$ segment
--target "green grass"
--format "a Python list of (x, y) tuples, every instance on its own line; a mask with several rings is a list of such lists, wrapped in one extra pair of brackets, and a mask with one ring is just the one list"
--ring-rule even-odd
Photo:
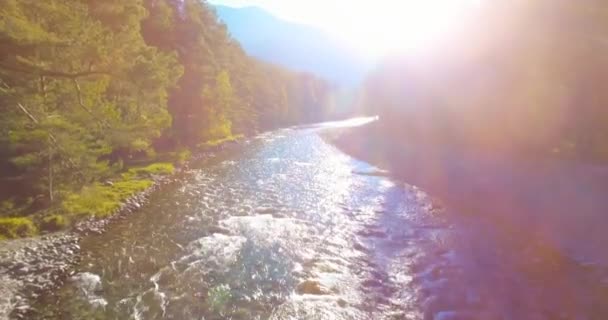
[[(111, 179), (112, 183), (96, 183), (83, 187), (80, 191), (64, 194), (63, 199), (59, 205), (29, 217), (11, 218), (0, 218), (0, 240), (7, 239), (33, 236), (37, 235), (39, 230), (48, 231), (57, 231), (65, 229), (80, 219), (88, 217), (104, 218), (116, 212), (125, 200), (134, 195), (145, 190), (153, 185), (152, 176), (167, 175), (172, 174), (175, 170), (174, 164), (164, 162), (138, 167), (133, 167)], [(181, 157), (188, 157), (184, 153)]]
[(183, 164), (187, 161), (192, 157), (192, 154), (190, 150), (184, 150), (176, 152), (175, 158), (175, 162), (180, 163), (178, 164)]
[(199, 147), (204, 148), (209, 148), (216, 147), (224, 143), (229, 142), (235, 141), (242, 138), (244, 136), (240, 134), (238, 135), (232, 135), (219, 139), (210, 140), (206, 142), (199, 145)]
[(152, 186), (153, 181), (149, 179), (130, 179), (116, 182), (111, 185), (103, 185), (98, 183), (84, 188), (81, 192), (68, 195), (62, 204), (62, 207), (66, 214), (74, 216), (89, 216), (101, 218), (106, 217), (110, 215), (120, 208), (122, 202), (131, 196)]
[(12, 217), (10, 218), (0, 218), (0, 238), (13, 238), (33, 236), (37, 234), (38, 230), (36, 226), (33, 221), (29, 218), (23, 217)]
[[(126, 172), (132, 176), (139, 176), (162, 175), (168, 175), (173, 173), (175, 169), (173, 164), (169, 163), (156, 163), (143, 167), (137, 167), (131, 168)], [(124, 178), (124, 173), (123, 176)]]
[(83, 188), (80, 192), (68, 194), (61, 206), (64, 212), (70, 217), (91, 217), (104, 218), (116, 212), (121, 206), (123, 202), (133, 195), (145, 190), (153, 185), (153, 180), (149, 177), (157, 175), (168, 175), (173, 173), (175, 169), (172, 163), (155, 163), (147, 166), (131, 168), (122, 174), (110, 184), (105, 184), (97, 183)]
[(64, 215), (54, 214), (43, 217), (39, 223), (41, 230), (48, 231), (57, 231), (62, 230), (66, 228), (70, 225), (70, 220)]
[[(154, 183), (152, 177), (172, 174), (175, 170), (173, 163), (164, 162), (138, 167), (132, 167), (111, 179), (111, 183), (96, 183), (83, 187), (80, 191), (64, 194), (63, 199), (57, 206), (28, 217), (0, 217), (0, 240), (34, 236), (38, 234), (39, 230), (48, 231), (57, 231), (65, 229), (78, 220), (89, 217), (103, 218), (115, 213), (128, 198), (151, 187)], [(190, 156), (190, 152), (180, 152), (175, 155), (182, 161), (186, 161)]]
[(187, 161), (191, 159), (192, 155), (191, 151), (187, 149), (179, 149), (181, 150), (167, 152), (163, 152), (158, 154), (156, 159), (159, 161), (166, 162), (176, 163), (179, 164), (183, 164)]

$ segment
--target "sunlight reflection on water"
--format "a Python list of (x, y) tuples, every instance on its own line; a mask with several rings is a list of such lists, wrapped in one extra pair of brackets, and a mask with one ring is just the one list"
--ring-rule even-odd
[[(373, 173), (376, 168), (346, 156), (327, 144), (312, 130), (287, 129), (264, 135), (235, 153), (219, 154), (213, 162), (196, 167), (181, 181), (156, 193), (152, 200), (138, 212), (111, 227), (105, 234), (92, 236), (82, 242), (83, 260), (76, 271), (101, 281), (94, 294), (82, 295), (82, 284), (69, 282), (52, 294), (42, 297), (33, 319), (131, 319), (337, 319), (533, 319), (556, 319), (552, 310), (563, 310), (566, 319), (594, 319), (585, 316), (586, 306), (571, 301), (571, 309), (560, 305), (562, 297), (575, 295), (582, 289), (561, 278), (557, 288), (574, 293), (560, 296), (558, 290), (550, 294), (539, 279), (547, 269), (529, 264), (533, 257), (501, 245), (491, 225), (439, 211), (428, 195), (421, 190)], [(364, 124), (374, 119), (364, 118), (347, 121), (348, 125)], [(316, 128), (339, 127), (346, 124), (328, 123)], [(94, 303), (101, 299), (107, 303), (101, 308)]]
[(358, 117), (345, 120), (337, 121), (325, 122), (308, 126), (306, 127), (315, 128), (338, 128), (355, 127), (365, 125), (372, 122), (379, 120), (379, 116), (374, 116), (370, 117)]

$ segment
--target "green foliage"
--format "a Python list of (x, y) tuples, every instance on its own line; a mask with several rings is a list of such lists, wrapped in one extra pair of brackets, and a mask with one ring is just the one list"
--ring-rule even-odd
[(232, 122), (228, 120), (227, 116), (235, 106), (236, 101), (228, 73), (222, 70), (217, 76), (213, 87), (206, 87), (203, 91), (203, 100), (209, 105), (208, 110), (205, 118), (207, 123), (200, 137), (204, 140), (211, 140), (220, 139), (231, 136), (232, 132)]
[(199, 146), (198, 147), (203, 149), (208, 148), (216, 147), (223, 144), (228, 142), (232, 142), (242, 138), (244, 136), (242, 135), (231, 135), (229, 136), (225, 136), (224, 138), (206, 141), (205, 143), (199, 144)]
[(173, 173), (175, 169), (172, 163), (156, 163), (143, 167), (131, 168), (120, 176), (121, 180), (106, 184), (97, 183), (84, 187), (80, 191), (67, 194), (62, 204), (61, 212), (66, 215), (56, 214), (50, 215), (43, 218), (40, 224), (42, 229), (48, 231), (55, 231), (64, 229), (70, 225), (70, 219), (75, 217), (90, 216), (101, 218), (105, 217), (113, 213), (120, 208), (123, 202), (130, 197), (149, 188), (154, 182), (146, 178), (153, 175), (168, 175)]
[(30, 198), (19, 198), (18, 201), (13, 198), (7, 199), (0, 202), (0, 217), (4, 217), (17, 216), (22, 214), (28, 207), (32, 205), (34, 199)]
[(144, 2), (151, 15), (143, 23), (143, 34), (147, 43), (152, 44), (165, 52), (178, 52), (178, 61), (186, 69), (178, 82), (178, 87), (170, 92), (169, 109), (173, 118), (171, 136), (176, 144), (193, 146), (209, 140), (216, 140), (235, 134), (246, 134), (262, 129), (269, 129), (298, 122), (314, 121), (322, 118), (330, 102), (330, 88), (327, 83), (310, 75), (290, 72), (281, 68), (257, 61), (247, 56), (236, 42), (230, 38), (225, 26), (218, 22), (217, 18), (208, 5), (196, 0), (185, 0), (179, 3), (173, 0), (148, 0)]
[(12, 218), (0, 218), (0, 236), (2, 237), (11, 239), (12, 238), (24, 237), (33, 236), (37, 234), (37, 229), (33, 221), (28, 218), (24, 218), (14, 217)]
[(143, 176), (144, 177), (152, 175), (169, 175), (173, 173), (175, 169), (174, 165), (170, 163), (156, 163), (143, 167), (137, 167), (128, 169), (128, 174)]
[(40, 229), (46, 231), (52, 231), (50, 232), (59, 231), (65, 229), (70, 225), (70, 223), (67, 217), (63, 215), (58, 214), (55, 214), (44, 217), (40, 223)]
[(174, 86), (182, 71), (174, 53), (164, 53), (146, 44), (141, 34), (140, 24), (145, 15), (145, 9), (140, 1), (108, 2), (101, 5), (94, 1), (79, 0), (75, 1), (56, 0), (42, 1), (27, 0), (23, 1), (3, 1), (0, 20), (11, 25), (0, 29), (0, 38), (8, 40), (0, 53), (0, 106), (0, 122), (10, 138), (0, 142), (0, 147), (11, 151), (6, 155), (30, 187), (28, 196), (35, 197), (44, 194), (75, 190), (97, 179), (107, 177), (113, 173), (107, 162), (101, 159), (118, 151), (125, 156), (139, 152), (150, 152), (152, 143), (172, 122), (167, 108), (168, 92)]
[(5, 200), (0, 202), (0, 216), (6, 216), (10, 215), (14, 212), (15, 208), (15, 204), (13, 200)]
[(176, 162), (182, 164), (189, 160), (190, 159), (192, 155), (191, 151), (186, 149), (187, 150), (183, 150), (176, 152)]
[(131, 168), (120, 175), (120, 179), (107, 184), (95, 183), (91, 185), (83, 187), (79, 192), (73, 192), (66, 195), (62, 205), (62, 210), (67, 214), (73, 216), (91, 216), (101, 218), (110, 215), (120, 208), (123, 202), (130, 197), (149, 188), (153, 185), (153, 181), (149, 177), (156, 175), (168, 175), (173, 173), (175, 169), (172, 163), (155, 163), (147, 166)]
[[(145, 177), (174, 172), (170, 164), (156, 164), (149, 167), (131, 169), (121, 174), (122, 180), (111, 187), (99, 183), (117, 176), (125, 164), (154, 162), (163, 154), (174, 153), (173, 161), (183, 162), (190, 157), (188, 149), (207, 142), (218, 143), (239, 134), (245, 134), (302, 121), (312, 121), (320, 114), (329, 95), (329, 87), (321, 80), (308, 75), (293, 73), (249, 58), (217, 18), (206, 2), (197, 0), (103, 0), (0, 0), (0, 172), (0, 191), (0, 200), (16, 204), (12, 210), (2, 209), (2, 216), (31, 215), (35, 210), (64, 209), (69, 215), (104, 216), (118, 208), (121, 200), (151, 184)], [(47, 229), (58, 229), (71, 222), (51, 215), (40, 223)]]
[(62, 204), (62, 208), (67, 214), (77, 216), (91, 216), (101, 218), (110, 215), (120, 208), (122, 202), (138, 192), (144, 191), (152, 185), (154, 181), (145, 179), (139, 180), (130, 178), (127, 180), (114, 182), (112, 186), (102, 185), (97, 183), (91, 186), (84, 187), (80, 192), (67, 195)]
[(179, 164), (183, 164), (190, 160), (192, 156), (192, 152), (188, 149), (184, 148), (178, 150), (169, 152), (159, 153), (156, 158), (160, 161), (172, 162), (173, 163)]
[(211, 288), (208, 293), (208, 299), (211, 309), (217, 312), (222, 313), (226, 308), (232, 297), (231, 291), (229, 285), (218, 285), (218, 286)]

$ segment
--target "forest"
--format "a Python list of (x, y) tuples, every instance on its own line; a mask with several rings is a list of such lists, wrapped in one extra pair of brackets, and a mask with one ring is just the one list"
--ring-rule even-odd
[(419, 57), (403, 56), (386, 60), (366, 81), (364, 99), (361, 106), (366, 113), (381, 116), (383, 136), (403, 145), (423, 145), (456, 150), (498, 154), (512, 158), (543, 160), (550, 159), (602, 163), (608, 161), (608, 108), (608, 93), (602, 88), (608, 80), (606, 46), (608, 12), (603, 1), (553, 1), (531, 1), (487, 2), (468, 26), (453, 31), (449, 41)]
[(311, 74), (295, 72), (248, 57), (217, 17), (209, 4), (196, 0), (0, 0), (0, 169), (0, 237), (8, 238), (33, 235), (41, 231), (62, 229), (85, 217), (109, 215), (119, 207), (121, 200), (152, 185), (151, 176), (173, 172), (173, 163), (186, 160), (192, 153), (227, 140), (282, 126), (321, 119), (330, 102), (330, 85)]

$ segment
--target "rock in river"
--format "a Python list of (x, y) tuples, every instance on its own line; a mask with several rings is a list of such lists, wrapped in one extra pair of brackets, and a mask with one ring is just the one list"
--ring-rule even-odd
[(321, 285), (318, 281), (314, 280), (306, 280), (298, 285), (296, 289), (296, 291), (300, 294), (322, 295), (325, 295), (330, 294), (329, 290)]

